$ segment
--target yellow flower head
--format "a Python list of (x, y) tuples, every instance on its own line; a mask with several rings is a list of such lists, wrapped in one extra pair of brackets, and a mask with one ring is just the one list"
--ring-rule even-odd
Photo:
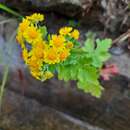
[(59, 61), (58, 52), (56, 48), (52, 47), (47, 49), (46, 48), (45, 58), (44, 62), (50, 64), (54, 64), (59, 63)]
[(39, 41), (35, 44), (35, 48), (36, 47), (40, 48), (44, 50), (47, 46), (46, 41), (41, 40)]
[(22, 56), (26, 64), (28, 61), (28, 56), (29, 58), (28, 51), (25, 49), (23, 49), (22, 54)]
[(51, 78), (55, 75), (49, 71), (46, 71), (44, 74), (44, 79), (46, 80)]
[(28, 43), (32, 44), (37, 42), (41, 40), (42, 39), (42, 35), (40, 31), (35, 27), (33, 26), (31, 26), (27, 28), (24, 33), (23, 36)]
[(33, 56), (34, 55), (37, 59), (41, 59), (41, 61), (44, 57), (44, 50), (42, 48), (36, 47), (37, 48), (33, 48), (31, 52)]
[(70, 54), (68, 49), (64, 49), (64, 50), (60, 52), (60, 60), (63, 61), (67, 58)]
[(40, 80), (41, 72), (38, 70), (36, 70), (30, 69), (31, 75), (35, 78), (39, 80)]
[(74, 46), (72, 42), (67, 42), (66, 44), (66, 48), (69, 49), (73, 48), (73, 46)]
[(46, 43), (44, 41), (41, 41), (37, 42), (33, 47), (32, 45), (32, 50), (30, 52), (31, 55), (36, 57), (36, 58), (41, 60), (42, 61), (43, 61), (45, 53)]
[(44, 15), (43, 15), (39, 13), (35, 13), (30, 16), (25, 17), (28, 19), (26, 20), (30, 20), (35, 23), (36, 23), (40, 22), (44, 20)]
[(77, 40), (79, 39), (79, 32), (76, 28), (71, 34), (71, 38), (72, 37)]
[(40, 68), (42, 64), (42, 61), (40, 60), (36, 57), (35, 56), (34, 54), (33, 56), (32, 56), (28, 59), (27, 63), (29, 66), (29, 67), (34, 68), (37, 69), (35, 68)]
[(64, 27), (60, 29), (59, 32), (60, 35), (70, 35), (68, 34), (72, 31), (72, 27)]
[(17, 31), (22, 33), (29, 27), (30, 23), (27, 19), (23, 19), (22, 24), (21, 22), (18, 29), (19, 30)]
[(64, 46), (65, 39), (64, 36), (60, 35), (52, 35), (52, 37), (51, 44), (55, 46), (57, 48), (63, 48)]
[(17, 36), (16, 37), (17, 42), (20, 44), (22, 49), (26, 48), (25, 47), (25, 45), (23, 37), (21, 32), (18, 32)]

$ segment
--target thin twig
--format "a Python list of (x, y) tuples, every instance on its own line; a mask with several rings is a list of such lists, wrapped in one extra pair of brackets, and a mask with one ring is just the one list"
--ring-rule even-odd
[(15, 19), (8, 19), (6, 20), (0, 21), (0, 24), (3, 24), (8, 23), (14, 20)]
[[(3, 76), (2, 85), (0, 87), (0, 111), (2, 107), (2, 100), (4, 95), (4, 91), (7, 80), (9, 71), (9, 66), (7, 65), (5, 65), (4, 75)], [(16, 35), (16, 31), (15, 30), (8, 41), (8, 43), (12, 43), (12, 42), (14, 39)], [(8, 52), (10, 55), (11, 57), (13, 50), (13, 48), (10, 48), (8, 51)], [(9, 63), (8, 62), (8, 64), (9, 64)]]
[(8, 65), (5, 66), (4, 74), (2, 82), (0, 89), (0, 108), (1, 110), (2, 101), (4, 93), (5, 83), (6, 85), (8, 75), (9, 69)]
[(114, 40), (113, 41), (113, 46), (115, 44), (116, 45), (124, 41), (130, 37), (130, 28), (128, 31), (124, 33)]

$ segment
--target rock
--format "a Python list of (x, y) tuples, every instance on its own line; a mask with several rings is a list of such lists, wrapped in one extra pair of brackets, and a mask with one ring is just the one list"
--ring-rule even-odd
[(68, 17), (75, 17), (82, 19), (81, 21), (86, 24), (88, 25), (89, 23), (92, 27), (95, 23), (98, 27), (99, 24), (105, 27), (105, 29), (106, 29), (115, 35), (119, 35), (120, 32), (125, 32), (130, 27), (129, 23), (130, 23), (129, 13), (129, 9), (128, 4), (129, 6), (129, 1), (127, 0), (103, 0), (99, 1), (95, 0), (18, 0), (20, 1), (15, 0), (9, 1), (11, 0), (2, 0), (1, 2), (15, 10), (18, 11), (23, 14), (27, 15), (31, 12), (56, 12), (56, 13), (64, 15)]
[(0, 129), (5, 130), (104, 130), (97, 127), (92, 126), (88, 123), (81, 121), (68, 115), (51, 108), (40, 105), (36, 100), (30, 99), (15, 93), (9, 90), (7, 90), (6, 93), (4, 100), (4, 102), (2, 108), (3, 108), (0, 114)]
[(33, 10), (46, 11), (54, 11), (59, 13), (62, 14), (69, 16), (75, 16), (81, 13), (82, 9), (83, 9), (82, 6), (84, 0), (20, 0), (19, 2), (16, 0), (11, 1), (11, 2), (8, 0), (3, 0), (3, 3), (7, 4), (9, 7), (13, 7), (14, 9), (14, 6), (16, 10), (20, 10), (20, 13), (22, 10), (22, 12), (31, 10), (35, 11)]
[(114, 78), (109, 81), (105, 82), (102, 83), (105, 89), (101, 98), (97, 99), (83, 92), (76, 89), (75, 85), (76, 84), (72, 82), (68, 84), (58, 81), (55, 79), (51, 80), (47, 82), (41, 83), (32, 79), (27, 76), (26, 78), (25, 76), (25, 84), (22, 84), (21, 81), (16, 80), (11, 78), (9, 84), (7, 85), (9, 89), (10, 90), (18, 94), (18, 95), (22, 95), (23, 89), (25, 97), (30, 98), (34, 100), (37, 100), (42, 105), (51, 107), (68, 114), (79, 119), (92, 124), (93, 125), (98, 126), (107, 130), (121, 130), (126, 129), (124, 130), (129, 130), (130, 126), (128, 122), (129, 119), (130, 121), (130, 104), (129, 106), (130, 98), (129, 100), (130, 93), (129, 95), (130, 91), (128, 84), (129, 84), (129, 80), (125, 77), (120, 76)]
[(127, 77), (130, 77), (130, 73), (129, 69), (130, 65), (129, 59), (130, 57), (129, 52), (127, 53), (125, 53), (121, 55), (112, 55), (111, 59), (106, 63), (111, 64), (116, 64), (119, 70), (120, 74), (121, 74)]

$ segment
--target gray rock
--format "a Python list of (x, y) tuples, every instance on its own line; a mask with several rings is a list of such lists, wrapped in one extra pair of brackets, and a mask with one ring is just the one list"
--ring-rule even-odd
[(18, 1), (16, 0), (12, 0), (11, 2), (7, 0), (3, 0), (3, 3), (7, 4), (8, 2), (8, 6), (13, 7), (14, 7), (19, 10), (23, 12), (26, 11), (31, 10), (29, 9), (44, 11), (55, 11), (68, 16), (75, 16), (79, 14), (80, 12), (81, 14), (81, 12), (83, 8), (82, 9), (82, 5), (84, 1), (85, 0), (22, 0)]
[(0, 114), (0, 128), (4, 130), (104, 130), (93, 126), (88, 123), (81, 121), (68, 115), (58, 111), (49, 107), (46, 107), (41, 105), (36, 101), (32, 99), (30, 99), (15, 93), (9, 90), (7, 90), (6, 93), (4, 100), (4, 102), (2, 108), (3, 108)]

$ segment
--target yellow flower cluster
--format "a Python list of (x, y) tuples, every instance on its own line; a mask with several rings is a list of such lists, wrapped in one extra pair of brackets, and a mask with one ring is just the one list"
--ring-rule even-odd
[(32, 75), (36, 78), (40, 80), (45, 80), (50, 78), (53, 77), (53, 73), (51, 71), (47, 70), (45, 70), (43, 71), (44, 66), (47, 65), (52, 65), (65, 61), (66, 59), (70, 54), (71, 49), (73, 48), (74, 44), (72, 41), (67, 40), (66, 36), (68, 36), (76, 40), (79, 38), (79, 31), (70, 27), (64, 27), (59, 30), (59, 34), (51, 34), (49, 40), (43, 38), (43, 32), (41, 31), (41, 27), (38, 23), (43, 21), (45, 16), (38, 13), (34, 13), (34, 14), (23, 19), (19, 26), (17, 36), (16, 38), (22, 49), (22, 55), (25, 62), (28, 66), (30, 70)]

